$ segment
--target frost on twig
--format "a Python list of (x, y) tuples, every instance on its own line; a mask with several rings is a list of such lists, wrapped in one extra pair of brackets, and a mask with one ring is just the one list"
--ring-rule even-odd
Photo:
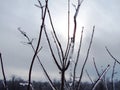
[[(100, 74), (97, 67), (94, 56), (93, 58), (93, 61), (96, 72), (98, 76), (99, 78), (100, 76)], [(105, 80), (105, 76), (103, 81), (103, 78), (101, 81), (104, 86), (105, 86), (106, 90), (108, 90), (107, 84)]]
[(81, 82), (81, 81), (83, 74), (84, 69), (89, 56), (90, 51), (93, 39), (94, 34), (95, 26), (93, 26), (93, 29), (90, 42), (89, 45), (87, 52), (87, 54), (85, 58), (85, 60), (83, 64), (82, 69), (80, 75), (80, 77), (78, 83), (77, 90), (79, 90)]
[(77, 56), (74, 67), (73, 76), (73, 89), (75, 86), (75, 81), (76, 73), (76, 69), (77, 67), (80, 54), (82, 43), (83, 33), (84, 27), (82, 27), (81, 35), (80, 39), (79, 46), (77, 54)]
[[(54, 85), (48, 74), (41, 61), (38, 55), (37, 54), (37, 58), (39, 62), (39, 64), (40, 64), (43, 71), (43, 72), (47, 78), (53, 90), (57, 90)], [(30, 38), (27, 34), (27, 33), (21, 30), (21, 28), (18, 28), (18, 29), (24, 37), (28, 40), (27, 44), (29, 44), (33, 50), (35, 54), (35, 49), (32, 42), (30, 44), (29, 41), (30, 43)], [(40, 47), (40, 49), (36, 52), (39, 53), (41, 51), (42, 47)], [(28, 86), (28, 83), (27, 84)], [(26, 85), (26, 84), (25, 83), (25, 85)]]
[(95, 89), (102, 79), (109, 69), (110, 67), (110, 65), (108, 65), (106, 69), (105, 69), (101, 75), (97, 80), (95, 84), (93, 85), (92, 90), (96, 90)]

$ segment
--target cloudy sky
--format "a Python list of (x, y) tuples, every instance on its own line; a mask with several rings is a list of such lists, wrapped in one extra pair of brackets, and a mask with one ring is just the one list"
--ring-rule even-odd
[[(28, 78), (28, 72), (33, 54), (33, 52), (30, 46), (22, 44), (21, 42), (26, 42), (26, 40), (20, 33), (17, 29), (19, 26), (23, 30), (28, 34), (30, 38), (36, 38), (33, 43), (36, 44), (37, 42), (39, 31), (40, 24), (41, 20), (41, 16), (40, 9), (34, 6), (34, 4), (38, 4), (37, 0), (0, 0), (0, 51), (2, 54), (4, 65), (5, 71), (7, 78), (8, 79), (9, 79), (14, 75), (18, 77), (20, 77), (27, 80)], [(84, 1), (80, 9), (79, 16), (78, 14), (77, 20), (78, 24), (77, 29), (76, 44), (75, 48), (74, 55), (76, 55), (78, 45), (81, 32), (81, 27), (83, 26), (85, 27), (81, 55), (78, 68), (77, 69), (78, 73), (80, 72), (86, 53), (90, 39), (90, 37), (92, 30), (92, 28), (95, 24), (95, 32), (89, 59), (88, 60), (87, 64), (85, 69), (87, 69), (91, 77), (96, 78), (97, 78), (96, 72), (95, 72), (92, 59), (94, 56), (100, 72), (103, 69), (109, 64), (111, 65), (111, 69), (108, 73), (109, 73), (108, 77), (110, 77), (111, 72), (110, 71), (112, 71), (113, 62), (114, 62), (108, 54), (105, 49), (105, 46), (107, 46), (113, 55), (119, 60), (120, 56), (119, 54), (120, 52), (120, 47), (119, 49), (120, 43), (119, 39), (120, 37), (120, 16), (119, 18), (120, 12), (120, 4), (119, 6), (120, 1), (118, 0), (84, 0)], [(63, 46), (64, 48), (66, 43), (67, 37), (67, 0), (49, 0), (49, 5), (53, 19), (53, 20), (57, 34), (58, 35)], [(43, 46), (43, 48), (39, 54), (42, 62), (52, 78), (58, 78), (59, 74), (58, 70), (53, 61), (48, 48), (45, 37), (43, 37), (43, 42), (41, 46)], [(33, 80), (46, 80), (40, 66), (37, 61), (36, 61), (34, 65), (33, 74), (32, 73)], [(73, 6), (72, 5), (72, 4), (76, 4), (77, 0), (72, 0), (71, 5), (71, 23), (70, 28), (72, 34), (73, 26), (73, 16), (75, 11)], [(49, 24), (47, 28), (50, 33), (51, 28), (49, 28)], [(1, 69), (0, 71), (0, 79), (2, 79)], [(84, 75), (84, 79), (88, 79), (85, 73)], [(118, 71), (119, 65), (115, 65), (117, 66), (116, 71)], [(120, 74), (120, 73), (119, 72), (116, 76), (117, 79)], [(69, 75), (69, 69), (68, 71), (67, 78)], [(45, 22), (49, 23), (48, 21)]]

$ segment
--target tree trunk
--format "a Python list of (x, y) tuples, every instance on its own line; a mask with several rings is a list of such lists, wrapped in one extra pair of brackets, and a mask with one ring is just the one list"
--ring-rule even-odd
[(64, 88), (65, 76), (65, 72), (66, 71), (62, 70), (61, 77), (61, 90), (66, 90)]

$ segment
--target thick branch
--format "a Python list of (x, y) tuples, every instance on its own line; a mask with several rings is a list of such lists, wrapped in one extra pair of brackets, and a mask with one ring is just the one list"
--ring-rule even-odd
[(53, 33), (55, 37), (61, 51), (62, 55), (63, 58), (64, 56), (63, 50), (61, 44), (56, 34), (55, 29), (53, 24), (52, 19), (49, 8), (47, 8), (47, 10), (49, 17), (50, 23), (52, 27)]
[(43, 29), (44, 25), (44, 24), (46, 13), (47, 8), (48, 0), (46, 0), (46, 4), (44, 14), (42, 19), (42, 23), (40, 29), (39, 37), (36, 49), (33, 57), (32, 60), (29, 71), (29, 75), (28, 86), (27, 90), (30, 90), (31, 76), (32, 68), (37, 54), (39, 47), (41, 39)]
[(62, 69), (60, 65), (59, 65), (57, 60), (53, 52), (53, 49), (52, 49), (50, 41), (45, 27), (44, 25), (44, 30), (48, 43), (50, 49), (53, 59), (55, 62), (55, 63), (60, 71), (62, 71)]

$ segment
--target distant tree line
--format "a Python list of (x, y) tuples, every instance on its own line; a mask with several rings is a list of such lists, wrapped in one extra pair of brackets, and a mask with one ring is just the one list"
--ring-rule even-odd
[[(28, 82), (20, 78), (12, 77), (12, 79), (8, 80), (7, 83), (9, 90), (27, 90), (27, 88)], [(49, 83), (47, 82), (33, 81), (32, 82), (31, 88), (32, 86), (31, 90), (52, 90), (52, 89)], [(92, 83), (86, 82), (82, 82), (80, 89), (83, 90), (91, 90), (92, 86), (93, 86)], [(106, 90), (104, 83), (100, 82), (98, 86), (97, 86), (95, 90)], [(118, 81), (116, 80), (114, 84), (115, 86), (114, 85), (115, 90), (120, 90), (120, 81)], [(107, 86), (108, 90), (112, 90), (112, 82), (108, 80), (107, 81)], [(55, 79), (54, 83), (57, 88), (60, 88), (60, 82), (56, 80)], [(0, 80), (0, 90), (4, 90), (3, 81), (4, 80)], [(69, 84), (69, 82), (66, 83)]]

